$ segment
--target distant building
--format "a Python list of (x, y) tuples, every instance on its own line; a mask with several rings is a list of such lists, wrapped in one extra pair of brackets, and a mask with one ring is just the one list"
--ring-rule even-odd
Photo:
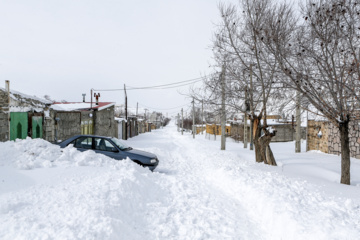
[(20, 139), (24, 139), (28, 136), (34, 138), (45, 138), (49, 130), (47, 126), (49, 125), (48, 118), (50, 114), (49, 108), (51, 104), (51, 102), (47, 100), (33, 96), (27, 95), (10, 89), (10, 83), (7, 81), (5, 88), (0, 88), (0, 141), (14, 140), (18, 138)]
[(54, 138), (56, 141), (63, 140), (75, 135), (82, 134), (93, 134), (97, 135), (118, 137), (118, 125), (114, 118), (115, 108), (114, 110), (115, 103), (109, 102), (99, 102), (97, 106), (95, 103), (84, 102), (76, 103), (77, 102), (64, 103), (56, 102), (51, 107), (54, 113), (55, 125), (55, 134)]

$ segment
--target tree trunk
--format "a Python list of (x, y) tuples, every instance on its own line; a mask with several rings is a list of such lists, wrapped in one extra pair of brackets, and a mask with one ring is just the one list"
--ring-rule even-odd
[(263, 162), (264, 160), (261, 156), (261, 145), (259, 141), (261, 134), (260, 122), (259, 117), (254, 117), (253, 126), (253, 134), (254, 140), (253, 140), (255, 148), (255, 152), (256, 162)]
[(266, 158), (269, 165), (277, 166), (272, 150), (271, 149), (269, 144), (266, 148)]
[(350, 156), (349, 135), (349, 121), (344, 121), (346, 122), (340, 123), (339, 129), (340, 133), (341, 149), (341, 183), (344, 184), (350, 185)]
[(276, 162), (271, 149), (270, 147), (270, 143), (272, 138), (274, 135), (270, 133), (266, 132), (263, 136), (259, 138), (258, 142), (259, 142), (261, 157), (265, 164), (274, 165), (272, 166), (277, 166)]

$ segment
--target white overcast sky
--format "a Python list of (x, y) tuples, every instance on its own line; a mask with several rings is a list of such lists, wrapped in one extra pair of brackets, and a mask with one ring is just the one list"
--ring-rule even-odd
[[(141, 87), (167, 84), (197, 78), (211, 71), (208, 66), (212, 56), (210, 48), (214, 24), (220, 20), (217, 6), (220, 0), (0, 0), (0, 70), (1, 88), (5, 85), (5, 80), (10, 80), (10, 88), (31, 95), (42, 97), (47, 94), (54, 100), (82, 101), (82, 93), (86, 93), (89, 102), (90, 89), (118, 89), (124, 86)], [(192, 101), (177, 93), (180, 91), (187, 92), (188, 86), (178, 89), (156, 90), (138, 90), (128, 91), (128, 104), (135, 108), (137, 101), (140, 107), (146, 107), (151, 111), (156, 110), (171, 114), (178, 112), (180, 108), (170, 109), (184, 105), (185, 111)], [(101, 92), (100, 101), (111, 101), (120, 104), (124, 103), (124, 91), (117, 92)], [(222, 2), (238, 2), (235, 0), (225, 0)]]
[[(0, 75), (2, 80), (1, 87), (5, 85), (5, 80), (10, 80), (10, 88), (24, 93), (41, 97), (46, 94), (55, 100), (82, 101), (82, 93), (86, 93), (89, 101), (90, 89), (111, 89), (123, 88), (124, 84), (135, 87), (149, 86), (165, 84), (196, 78), (209, 71), (208, 65), (212, 55), (209, 48), (215, 23), (220, 19), (217, 8), (218, 0), (103, 0), (0, 0)], [(168, 109), (184, 105), (192, 101), (177, 93), (177, 89), (147, 90), (128, 91), (128, 105), (135, 106), (138, 101), (140, 106), (145, 106), (171, 113), (178, 110)], [(101, 92), (101, 101), (124, 103), (124, 92)], [(185, 93), (188, 87), (181, 87)]]

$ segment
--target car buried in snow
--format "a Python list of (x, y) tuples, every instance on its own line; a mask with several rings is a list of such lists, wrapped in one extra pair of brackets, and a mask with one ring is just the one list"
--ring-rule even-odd
[(116, 160), (122, 160), (128, 157), (134, 162), (144, 167), (148, 168), (152, 171), (158, 166), (159, 161), (156, 155), (151, 153), (134, 149), (128, 146), (122, 141), (118, 139), (113, 137), (109, 137), (92, 135), (78, 135), (70, 138), (61, 142), (59, 145), (62, 148), (64, 148), (71, 144), (80, 151), (92, 150), (96, 152), (107, 156)]

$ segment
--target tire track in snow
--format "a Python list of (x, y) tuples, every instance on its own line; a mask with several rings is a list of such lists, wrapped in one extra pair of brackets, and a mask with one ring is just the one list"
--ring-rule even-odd
[[(163, 159), (158, 171), (172, 174), (160, 178), (159, 185), (165, 185), (173, 199), (163, 211), (163, 220), (158, 222), (161, 227), (159, 238), (171, 237), (175, 239), (285, 239), (357, 239), (360, 232), (360, 202), (352, 199), (335, 199), (321, 191), (319, 186), (276, 173), (273, 167), (256, 163), (249, 154), (244, 152), (219, 151), (219, 142), (198, 139), (194, 142), (191, 135), (182, 135), (170, 126), (163, 130), (158, 130), (157, 137), (172, 143), (172, 149), (160, 149), (162, 157), (171, 156), (171, 160)], [(192, 221), (195, 226), (187, 226)]]
[[(156, 130), (156, 137), (161, 142), (171, 142), (172, 149), (161, 149), (156, 146), (161, 163), (156, 171), (166, 174), (160, 174), (159, 180), (158, 184), (163, 186), (168, 190), (171, 197), (159, 212), (160, 217), (159, 220), (152, 224), (159, 239), (234, 239), (234, 235), (238, 239), (262, 239), (261, 232), (258, 222), (247, 215), (247, 212), (238, 200), (231, 195), (214, 186), (212, 182), (208, 179), (210, 174), (214, 171), (214, 165), (208, 160), (214, 158), (214, 154), (219, 154), (209, 147), (190, 139), (188, 135), (181, 136), (175, 129), (169, 126), (165, 129)], [(143, 148), (144, 150), (151, 151), (156, 142), (151, 142), (147, 148)], [(206, 155), (203, 154), (204, 151), (196, 151), (207, 147)], [(259, 231), (248, 231), (257, 228)], [(219, 159), (223, 158), (220, 153)], [(189, 139), (184, 141), (184, 137)]]

